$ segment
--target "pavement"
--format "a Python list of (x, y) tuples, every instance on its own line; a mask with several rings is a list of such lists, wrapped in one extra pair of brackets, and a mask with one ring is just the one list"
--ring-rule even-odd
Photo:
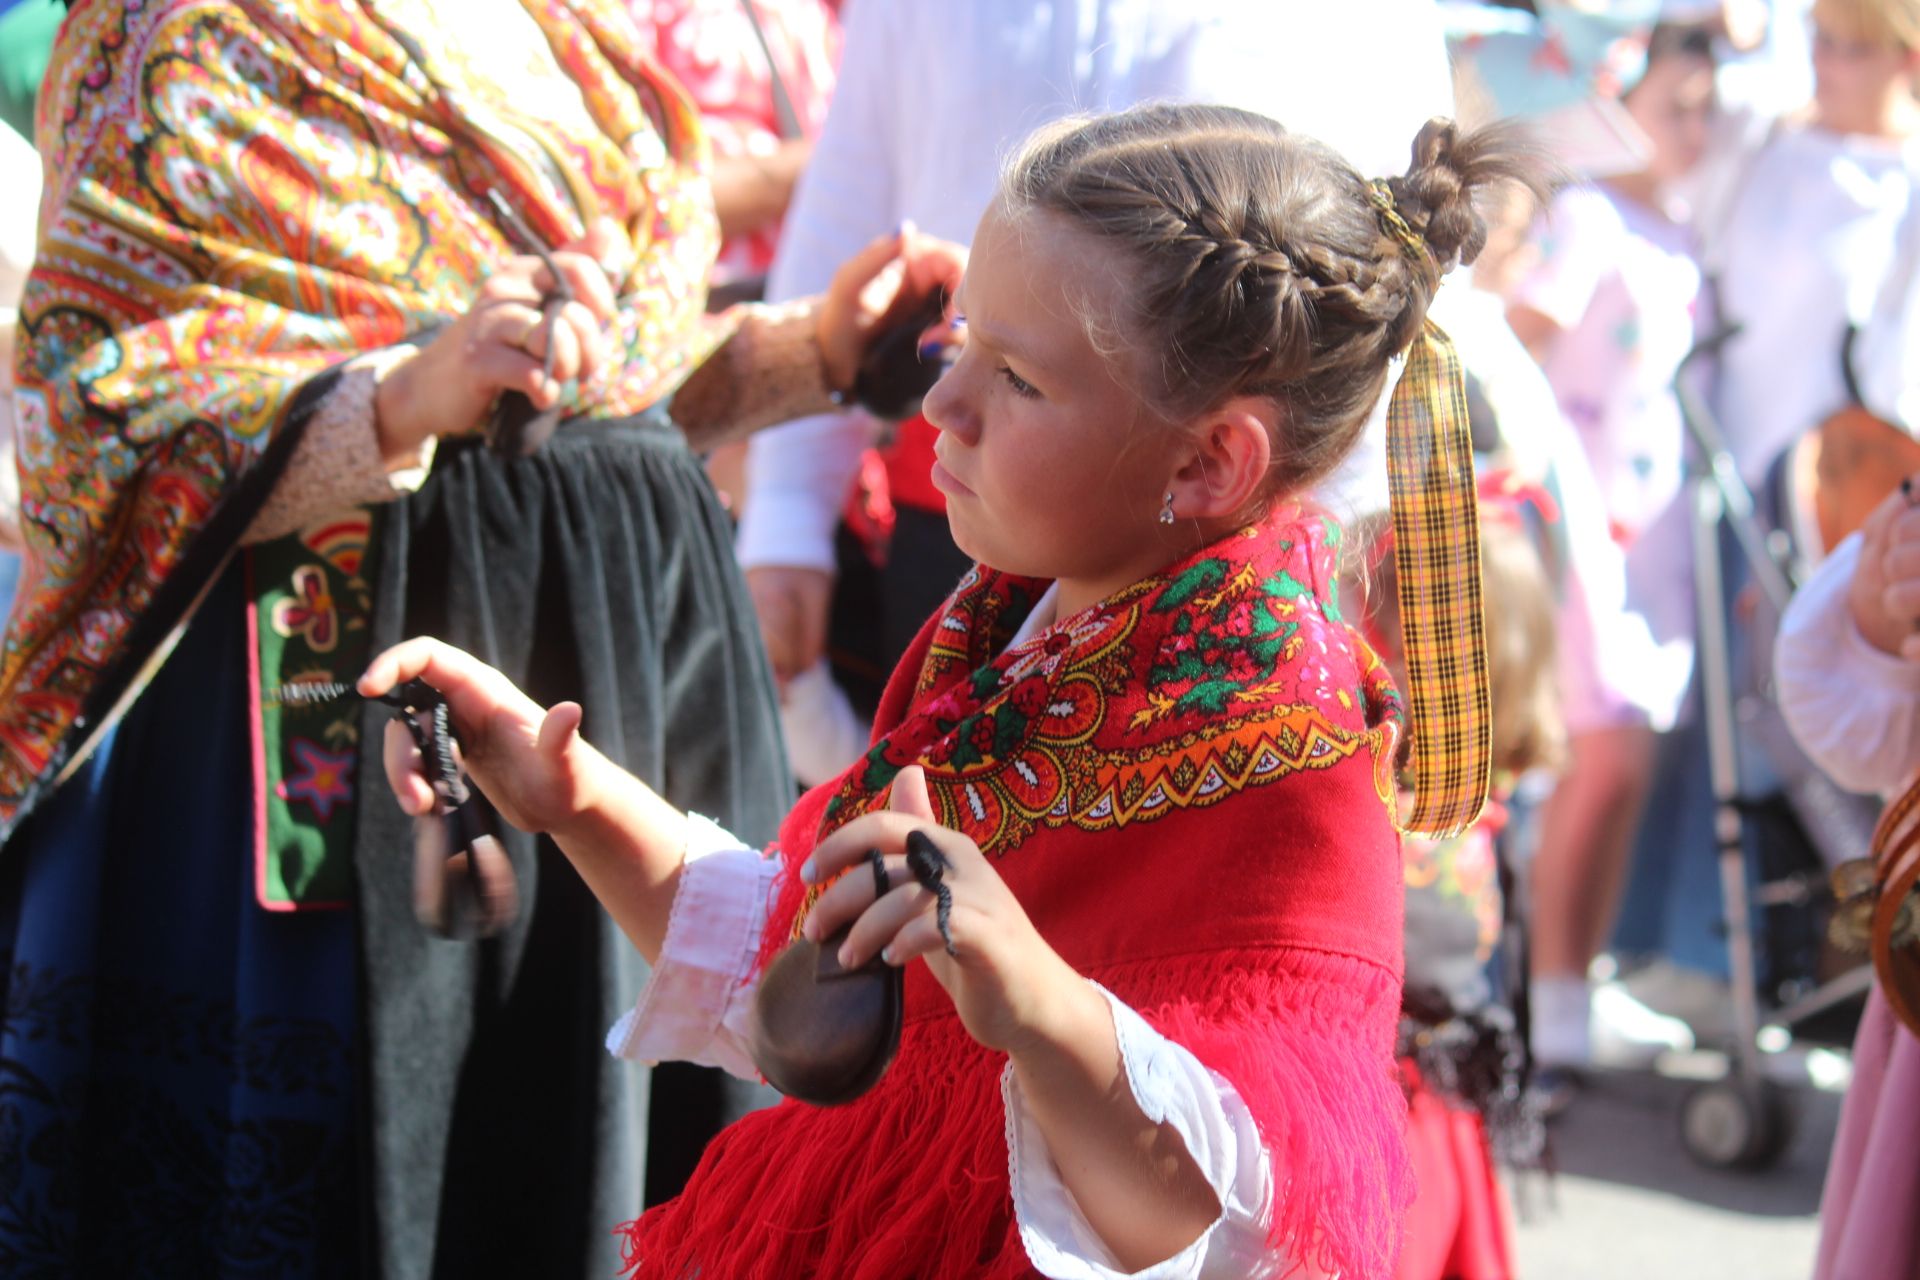
[(1815, 1252), (1819, 1196), (1840, 1106), (1840, 1095), (1799, 1081), (1788, 1088), (1793, 1134), (1777, 1164), (1762, 1172), (1730, 1172), (1705, 1168), (1689, 1157), (1679, 1138), (1680, 1103), (1698, 1081), (1647, 1071), (1598, 1073), (1552, 1129), (1559, 1173), (1550, 1183), (1536, 1175), (1508, 1185), (1515, 1191), (1518, 1280), (1808, 1280)]

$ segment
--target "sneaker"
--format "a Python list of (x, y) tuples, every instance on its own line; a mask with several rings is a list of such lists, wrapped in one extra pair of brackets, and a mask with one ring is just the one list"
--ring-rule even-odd
[(1696, 1043), (1719, 1043), (1732, 1037), (1732, 995), (1728, 981), (1661, 958), (1631, 971), (1620, 978), (1620, 986), (1639, 1004), (1657, 1014), (1683, 1022)]
[(1592, 1059), (1596, 1064), (1623, 1069), (1643, 1069), (1651, 1066), (1662, 1054), (1691, 1052), (1697, 1043), (1692, 1028), (1684, 1020), (1664, 1014), (1639, 1001), (1620, 981), (1600, 984), (1593, 990), (1590, 1032)]

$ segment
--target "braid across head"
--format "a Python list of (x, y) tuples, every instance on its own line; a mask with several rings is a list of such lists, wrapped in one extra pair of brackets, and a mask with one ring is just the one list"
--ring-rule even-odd
[(1106, 331), (1145, 402), (1170, 421), (1184, 421), (1241, 394), (1271, 398), (1282, 411), (1267, 499), (1307, 488), (1331, 472), (1354, 444), (1383, 389), (1391, 360), (1416, 337), (1443, 272), (1478, 255), (1488, 232), (1473, 200), (1493, 182), (1514, 179), (1538, 191), (1540, 168), (1516, 133), (1501, 126), (1465, 135), (1449, 120), (1431, 120), (1415, 140), (1409, 172), (1382, 184), (1385, 199), (1328, 147), (1256, 114), (1223, 107), (1155, 104), (1108, 116), (1063, 121), (1036, 134), (1011, 161), (1001, 187), (1008, 214), (1042, 213), (1062, 219), (1122, 252), (1130, 305), (1125, 316), (1087, 318)]

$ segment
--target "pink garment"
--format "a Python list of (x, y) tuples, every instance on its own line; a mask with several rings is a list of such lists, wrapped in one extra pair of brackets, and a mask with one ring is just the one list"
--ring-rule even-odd
[[(773, 153), (783, 140), (766, 49), (762, 48), (740, 0), (629, 0), (629, 10), (642, 32), (653, 35), (655, 57), (686, 88), (703, 117), (716, 157)], [(839, 20), (824, 0), (751, 0), (791, 101), (802, 136), (812, 138), (823, 124), (834, 85), (840, 42)], [(777, 230), (769, 229), (725, 241), (714, 276), (720, 281), (761, 274), (770, 267), (778, 239)]]
[(1853, 1050), (1854, 1076), (1845, 1098), (1821, 1206), (1821, 1235), (1814, 1280), (1911, 1280), (1920, 1274), (1920, 1074), (1920, 1042), (1902, 1026), (1876, 986), (1869, 999)]
[[(1862, 536), (1857, 533), (1842, 541), (1796, 594), (1782, 621), (1774, 658), (1781, 708), (1802, 747), (1838, 784), (1863, 792), (1892, 792), (1910, 785), (1920, 753), (1920, 665), (1876, 650), (1863, 638), (1850, 613), (1847, 595), (1861, 556)], [(1920, 1042), (1900, 1024), (1877, 986), (1868, 1002), (1854, 1046), (1853, 1071), (1830, 1161), (1821, 1212), (1821, 1234), (1814, 1280), (1911, 1280), (1920, 1274), (1920, 1072)]]
[(1694, 341), (1694, 313), (1702, 279), (1685, 230), (1657, 211), (1602, 187), (1571, 187), (1557, 195), (1537, 232), (1540, 262), (1516, 290), (1514, 300), (1552, 319), (1561, 329), (1542, 362), (1560, 408), (1577, 431), (1601, 491), (1616, 539), (1630, 546), (1681, 492), (1683, 427), (1672, 380)]

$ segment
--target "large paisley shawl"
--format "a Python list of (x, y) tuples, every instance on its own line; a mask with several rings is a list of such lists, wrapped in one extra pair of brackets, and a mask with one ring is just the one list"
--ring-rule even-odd
[[(496, 187), (556, 243), (604, 213), (627, 224), (641, 250), (619, 336), (630, 358), (598, 409), (611, 416), (643, 409), (696, 363), (720, 335), (700, 321), (704, 275), (717, 244), (697, 121), (681, 94), (646, 63), (624, 15), (608, 0), (523, 0), (594, 122), (591, 132), (524, 117), (488, 85), (459, 85), (461, 107), (453, 111), (400, 44), (357, 0), (79, 0), (64, 27), (40, 102), (40, 138), (48, 175), (37, 264), (24, 294), (17, 368), (26, 567), (0, 655), (0, 839), (142, 680), (256, 511), (333, 366), (458, 314), (493, 264), (514, 250), (483, 193)], [(546, 167), (523, 160), (530, 148), (552, 161)]]

